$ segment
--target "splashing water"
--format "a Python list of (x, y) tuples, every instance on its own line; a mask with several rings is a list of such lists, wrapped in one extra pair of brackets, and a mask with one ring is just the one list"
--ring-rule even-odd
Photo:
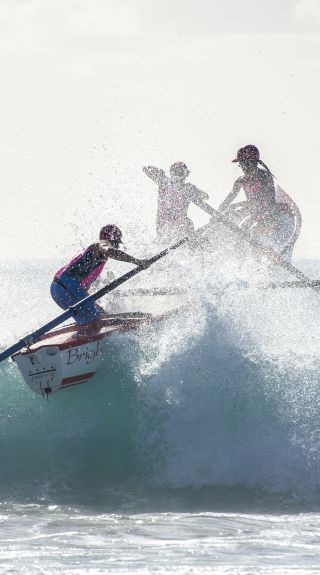
[[(184, 305), (183, 311), (161, 322), (144, 327), (135, 333), (117, 336), (111, 341), (101, 370), (91, 383), (59, 393), (48, 402), (39, 400), (24, 384), (15, 366), (8, 362), (0, 367), (1, 404), (1, 480), (3, 488), (25, 495), (28, 490), (43, 495), (55, 491), (67, 493), (85, 492), (89, 489), (135, 485), (157, 488), (241, 487), (262, 489), (270, 493), (286, 492), (314, 502), (318, 501), (320, 440), (318, 387), (319, 340), (319, 295), (311, 290), (260, 290), (256, 286), (269, 278), (269, 271), (248, 258), (245, 266), (222, 259), (217, 253), (196, 258), (193, 251), (187, 249), (169, 256), (167, 261), (145, 273), (130, 285), (130, 289), (152, 289), (156, 286), (178, 287), (183, 293), (174, 296), (174, 301)], [(2, 293), (2, 309), (6, 309), (10, 294), (10, 317), (4, 319), (5, 332), (2, 347), (54, 316), (57, 310), (45, 294), (54, 265), (47, 261), (26, 283), (23, 266), (7, 266), (3, 273), (8, 283)], [(137, 298), (121, 295), (107, 301), (109, 307), (157, 311), (165, 296)], [(29, 302), (30, 289), (40, 303), (33, 309)]]

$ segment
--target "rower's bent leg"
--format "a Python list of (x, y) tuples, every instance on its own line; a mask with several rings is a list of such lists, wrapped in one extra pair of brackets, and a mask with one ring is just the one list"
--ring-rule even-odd
[[(59, 279), (59, 283), (53, 282), (51, 286), (51, 295), (54, 300), (61, 308), (65, 310), (77, 303), (88, 296), (88, 292), (84, 289), (76, 279), (62, 275)], [(90, 301), (78, 307), (73, 317), (79, 326), (86, 325), (100, 319), (104, 310), (92, 301)]]

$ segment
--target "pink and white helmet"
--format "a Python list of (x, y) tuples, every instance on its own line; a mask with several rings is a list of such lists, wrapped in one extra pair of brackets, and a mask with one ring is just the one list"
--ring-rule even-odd
[(122, 244), (122, 232), (116, 225), (110, 224), (107, 225), (101, 228), (99, 235), (99, 239), (108, 241), (113, 247), (118, 247), (121, 242)]
[(272, 173), (268, 167), (260, 158), (260, 153), (258, 148), (254, 145), (247, 145), (242, 148), (239, 149), (237, 153), (237, 157), (231, 162), (256, 162), (263, 166), (270, 174), (274, 177)]
[(260, 157), (260, 155), (259, 151), (257, 147), (253, 145), (247, 145), (242, 148), (239, 149), (237, 153), (237, 157), (231, 162), (252, 161), (259, 161)]

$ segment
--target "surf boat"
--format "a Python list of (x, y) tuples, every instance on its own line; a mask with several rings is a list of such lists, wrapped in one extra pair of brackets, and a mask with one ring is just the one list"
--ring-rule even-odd
[(100, 366), (103, 359), (107, 359), (107, 347), (110, 336), (135, 330), (144, 324), (159, 321), (170, 314), (166, 313), (158, 316), (136, 312), (113, 315), (104, 320), (99, 333), (80, 333), (76, 324), (70, 324), (63, 327), (57, 328), (42, 336), (31, 345), (12, 355), (12, 358), (18, 367), (26, 383), (35, 393), (47, 396), (53, 392), (86, 382), (94, 377)]
[[(46, 324), (0, 353), (0, 362), (10, 357), (15, 361), (29, 387), (36, 393), (47, 396), (53, 392), (90, 380), (98, 370), (103, 356), (108, 357), (105, 353), (109, 336), (134, 330), (144, 324), (158, 321), (179, 312), (187, 307), (185, 294), (181, 290), (174, 288), (171, 296), (177, 296), (180, 301), (173, 304), (170, 310), (157, 309), (151, 313), (146, 313), (129, 311), (115, 315), (109, 315), (98, 332), (85, 334), (74, 324), (56, 328), (77, 313), (77, 309), (87, 301), (96, 301), (142, 271), (142, 267), (136, 267), (73, 306)], [(211, 222), (195, 233), (214, 245), (216, 237), (228, 234), (230, 241), (222, 243), (224, 248), (227, 244), (234, 248), (239, 243), (241, 255), (245, 255), (246, 250), (251, 248), (257, 257), (266, 257), (269, 263), (286, 272), (306, 285), (310, 285), (310, 279), (273, 248), (269, 246), (263, 248), (260, 243), (251, 238), (247, 232), (242, 231), (241, 226), (229, 219), (223, 214), (203, 202), (198, 203), (212, 216)], [(281, 188), (277, 195), (285, 200), (289, 207), (283, 210), (285, 214), (283, 230), (287, 230), (286, 238), (279, 249), (286, 253), (292, 248), (300, 232), (301, 218), (299, 212), (288, 199)], [(186, 243), (190, 238), (184, 237), (149, 260), (150, 264), (157, 261), (172, 250)], [(158, 292), (158, 296), (167, 295), (161, 288)], [(142, 290), (142, 295), (148, 295), (149, 290)], [(152, 289), (153, 300), (156, 292)]]
[[(53, 392), (76, 384), (85, 382), (92, 378), (99, 367), (108, 336), (117, 333), (121, 333), (135, 329), (144, 323), (155, 322), (177, 313), (185, 305), (172, 307), (168, 310), (159, 312), (154, 314), (129, 311), (125, 313), (113, 314), (108, 314), (108, 318), (102, 321), (100, 329), (96, 332), (84, 331), (83, 326), (79, 328), (76, 323), (57, 328), (70, 318), (76, 316), (79, 309), (88, 302), (98, 300), (144, 270), (144, 267), (138, 266), (79, 301), (55, 318), (18, 341), (0, 353), (0, 362), (10, 357), (16, 362), (26, 382), (35, 393), (47, 395)], [(188, 238), (184, 237), (175, 243), (149, 259), (149, 267), (170, 252), (187, 242)]]

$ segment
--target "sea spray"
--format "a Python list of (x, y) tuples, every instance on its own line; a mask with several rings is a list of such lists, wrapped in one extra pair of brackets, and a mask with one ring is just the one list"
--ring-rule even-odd
[[(3, 495), (10, 493), (20, 500), (30, 497), (73, 498), (98, 497), (106, 490), (120, 490), (127, 493), (135, 489), (197, 489), (254, 488), (269, 493), (292, 493), (299, 499), (317, 501), (319, 484), (319, 420), (318, 415), (319, 331), (317, 318), (318, 294), (309, 290), (261, 290), (252, 284), (252, 271), (246, 274), (242, 268), (220, 268), (217, 278), (209, 264), (201, 270), (190, 253), (185, 253), (158, 276), (154, 271), (144, 284), (151, 289), (155, 282), (172, 287), (176, 278), (179, 288), (187, 293), (182, 296), (183, 311), (131, 334), (124, 334), (110, 338), (101, 370), (90, 383), (59, 392), (47, 400), (34, 395), (24, 383), (14, 364), (8, 361), (0, 367), (1, 413), (0, 427), (1, 487)], [(35, 316), (33, 307), (26, 303), (21, 321), (24, 331), (28, 322), (40, 323), (52, 310), (40, 296), (42, 285), (38, 285), (38, 276), (28, 284), (17, 281), (18, 269), (7, 269), (7, 281), (17, 306), (18, 297), (26, 302), (30, 287), (41, 303)], [(18, 314), (12, 324), (6, 319), (6, 338), (11, 343), (19, 329)], [(52, 264), (43, 264), (43, 277), (50, 277)], [(157, 307), (156, 298), (149, 297), (149, 307)], [(134, 300), (128, 295), (126, 307)], [(258, 281), (264, 278), (261, 270)]]
[(185, 351), (161, 366), (156, 375), (139, 387), (141, 406), (140, 429), (141, 449), (148, 453), (150, 467), (154, 470), (153, 480), (155, 485), (176, 487), (237, 486), (255, 487), (271, 492), (288, 492), (316, 498), (319, 484), (319, 436), (317, 388), (318, 370), (316, 365), (309, 366), (309, 371), (285, 370), (269, 360), (250, 358), (225, 337), (223, 324), (215, 318), (207, 327), (206, 331), (198, 343), (192, 347), (192, 352)]

